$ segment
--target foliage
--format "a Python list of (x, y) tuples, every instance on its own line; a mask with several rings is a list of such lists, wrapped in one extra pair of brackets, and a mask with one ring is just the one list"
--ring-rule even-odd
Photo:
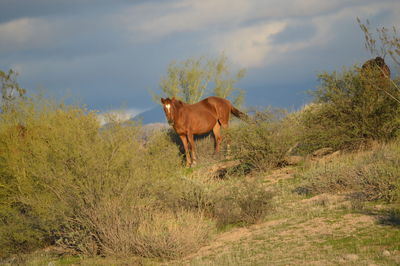
[[(162, 205), (157, 196), (158, 192), (172, 190), (176, 184), (175, 179), (181, 168), (181, 158), (176, 147), (163, 136), (155, 137), (148, 142), (146, 147), (138, 141), (138, 126), (112, 123), (106, 128), (100, 129), (96, 114), (78, 107), (66, 106), (45, 101), (40, 103), (28, 100), (20, 103), (18, 113), (2, 113), (0, 127), (0, 199), (2, 203), (0, 210), (0, 246), (4, 256), (13, 252), (26, 252), (44, 245), (56, 242), (60, 245), (87, 254), (102, 254), (119, 253), (124, 248), (114, 244), (110, 245), (110, 230), (114, 233), (127, 231), (148, 221), (139, 219), (143, 213), (150, 210), (159, 211)], [(202, 221), (198, 219), (186, 218), (190, 221)]]
[[(82, 165), (86, 159), (84, 151), (90, 147), (93, 142), (98, 126), (93, 114), (85, 114), (85, 111), (73, 108), (62, 109), (52, 104), (45, 104), (40, 106), (41, 110), (37, 110), (32, 100), (19, 102), (18, 112), (5, 112), (0, 115), (0, 185), (2, 189), (0, 195), (2, 217), (0, 223), (1, 241), (0, 246), (12, 249), (28, 251), (51, 241), (51, 231), (58, 229), (65, 215), (69, 215), (73, 210), (65, 206), (65, 201), (71, 200), (72, 203), (75, 199), (61, 196), (64, 191), (68, 192), (68, 185), (72, 185), (74, 177), (81, 175)], [(74, 165), (81, 167), (72, 170)]]
[(236, 125), (227, 132), (229, 141), (231, 143), (232, 155), (241, 161), (242, 165), (254, 170), (263, 171), (279, 166), (290, 149), (296, 142), (298, 136), (292, 133), (297, 126), (297, 119), (293, 116), (287, 115), (286, 111), (282, 110), (275, 110), (267, 109), (263, 111), (256, 111), (248, 123), (244, 123)]
[[(183, 101), (191, 104), (200, 101), (204, 96), (211, 95), (227, 98), (231, 98), (235, 105), (241, 104), (244, 96), (243, 90), (235, 87), (237, 82), (244, 77), (245, 73), (244, 69), (239, 70), (236, 74), (232, 74), (227, 57), (223, 54), (218, 58), (207, 58), (203, 57), (195, 58), (190, 58), (181, 62), (172, 62), (167, 69), (167, 75), (161, 79), (159, 87), (162, 96), (172, 97), (174, 96)], [(154, 96), (159, 101), (159, 95)]]
[(241, 89), (235, 87), (237, 82), (243, 78), (246, 73), (246, 69), (241, 69), (231, 78), (231, 71), (229, 65), (228, 58), (223, 54), (213, 62), (213, 67), (215, 68), (215, 72), (213, 75), (213, 81), (214, 87), (212, 93), (215, 97), (216, 96), (224, 98), (235, 97), (232, 100), (235, 106), (239, 106), (243, 103), (244, 97), (244, 91)]
[[(308, 153), (319, 148), (326, 147), (330, 147), (334, 149), (353, 149), (370, 140), (390, 140), (397, 136), (400, 132), (400, 104), (392, 97), (377, 87), (371, 85), (372, 80), (366, 80), (366, 76), (360, 74), (361, 70), (357, 66), (348, 70), (344, 69), (341, 73), (333, 72), (332, 74), (326, 73), (319, 75), (321, 83), (320, 87), (313, 93), (315, 98), (314, 103), (307, 106), (298, 114), (301, 127), (300, 148), (303, 152)], [(400, 92), (396, 87), (396, 80), (393, 84), (389, 84), (385, 89), (397, 98), (400, 97)]]
[[(230, 222), (248, 224), (257, 222), (269, 212), (270, 193), (265, 192), (260, 184), (235, 181), (227, 185), (200, 178), (194, 187), (192, 180), (182, 177), (185, 173), (180, 152), (166, 131), (155, 133), (144, 142), (140, 135), (140, 125), (111, 121), (101, 128), (96, 113), (76, 106), (69, 106), (43, 99), (26, 98), (17, 102), (19, 112), (6, 112), (0, 114), (0, 225), (0, 259), (15, 253), (25, 253), (52, 244), (76, 254), (111, 256), (129, 256), (136, 255), (146, 257), (176, 258), (194, 251), (207, 241), (224, 214), (230, 215)], [(222, 203), (228, 208), (221, 213)], [(234, 213), (239, 209), (239, 217)]]

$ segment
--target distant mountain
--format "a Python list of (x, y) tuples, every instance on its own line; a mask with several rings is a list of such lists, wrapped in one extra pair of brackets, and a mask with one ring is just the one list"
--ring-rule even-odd
[(156, 107), (138, 114), (135, 117), (131, 118), (131, 120), (136, 121), (141, 121), (143, 125), (147, 124), (158, 123), (166, 123), (166, 120), (164, 112), (161, 106), (156, 106)]

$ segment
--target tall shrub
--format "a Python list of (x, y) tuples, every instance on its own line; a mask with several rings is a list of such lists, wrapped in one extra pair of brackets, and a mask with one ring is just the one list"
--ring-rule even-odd
[[(139, 126), (116, 123), (111, 123), (105, 128), (100, 128), (96, 114), (81, 108), (43, 101), (38, 103), (30, 99), (19, 102), (18, 111), (0, 113), (0, 205), (0, 248), (2, 257), (13, 253), (26, 252), (50, 244), (57, 244), (84, 254), (135, 254), (139, 252), (135, 240), (131, 238), (120, 241), (122, 236), (136, 234), (156, 217), (167, 216), (171, 223), (175, 222), (173, 216), (162, 201), (164, 193), (173, 192), (179, 184), (176, 180), (181, 167), (181, 159), (177, 147), (169, 142), (165, 135), (154, 136), (146, 145), (139, 141)], [(209, 231), (208, 223), (196, 215), (182, 213), (175, 221), (188, 224), (187, 229), (197, 225), (199, 230), (190, 243), (201, 243)], [(171, 257), (183, 252), (179, 242), (182, 238), (178, 238), (177, 247), (163, 252)], [(152, 242), (157, 244), (164, 235), (155, 233), (152, 237), (160, 236)], [(175, 227), (164, 228), (171, 233), (176, 232)]]
[[(314, 93), (314, 103), (304, 108), (299, 116), (301, 120), (302, 128), (301, 150), (309, 152), (322, 147), (330, 147), (336, 149), (354, 148), (370, 140), (388, 140), (393, 138), (400, 133), (400, 104), (391, 96), (377, 86), (372, 86), (374, 80), (366, 80), (365, 75), (361, 75), (361, 69), (357, 67), (349, 69), (345, 69), (341, 72), (323, 73), (319, 77), (321, 83), (319, 88)], [(400, 91), (397, 86), (398, 81), (393, 81), (384, 89), (396, 97), (400, 97)]]

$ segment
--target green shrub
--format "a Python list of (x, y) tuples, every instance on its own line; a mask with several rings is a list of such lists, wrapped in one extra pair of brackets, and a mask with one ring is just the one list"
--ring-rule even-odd
[(400, 99), (400, 91), (396, 85), (396, 81), (392, 82), (388, 81), (382, 82), (382, 78), (376, 80), (375, 75), (370, 75), (360, 74), (361, 69), (354, 67), (341, 73), (333, 72), (332, 74), (324, 73), (319, 76), (321, 83), (320, 87), (314, 93), (315, 98), (314, 103), (306, 107), (299, 113), (300, 123), (302, 126), (299, 149), (304, 153), (309, 153), (317, 149), (325, 147), (330, 147), (334, 149), (352, 149), (356, 148), (370, 140), (382, 140), (386, 141), (395, 138), (400, 132), (400, 104), (393, 97)]
[(258, 171), (264, 171), (279, 166), (283, 161), (288, 152), (297, 141), (298, 135), (294, 134), (298, 122), (295, 116), (288, 116), (286, 112), (281, 110), (267, 110), (261, 112), (257, 111), (251, 119), (249, 123), (242, 123), (235, 126), (227, 132), (231, 143), (231, 153), (235, 158), (240, 160), (243, 166)]
[(0, 211), (0, 259), (6, 257), (10, 254), (17, 253), (21, 253), (35, 249), (46, 241), (44, 238), (43, 226), (40, 220), (35, 218), (35, 213), (33, 213), (22, 206), (7, 206), (6, 204), (2, 204)]
[[(0, 207), (0, 249), (3, 257), (16, 252), (27, 252), (42, 246), (55, 243), (80, 253), (92, 254), (124, 253), (124, 245), (133, 244), (117, 241), (110, 245), (112, 233), (123, 234), (153, 221), (152, 216), (142, 216), (147, 212), (169, 212), (167, 208), (170, 204), (164, 203), (165, 194), (177, 195), (169, 199), (174, 201), (182, 190), (179, 185), (178, 178), (181, 167), (181, 157), (177, 148), (163, 132), (154, 136), (144, 145), (139, 141), (137, 125), (111, 123), (105, 128), (101, 129), (95, 113), (87, 111), (79, 107), (65, 106), (44, 101), (38, 103), (28, 100), (20, 104), (18, 113), (0, 113), (0, 120), (0, 199), (2, 203)], [(187, 222), (199, 222), (192, 227), (206, 223), (201, 219), (181, 218)], [(199, 234), (199, 238), (190, 241), (201, 243), (203, 235)], [(136, 217), (148, 217), (143, 220)], [(183, 214), (183, 218), (191, 215)]]
[(99, 127), (94, 114), (73, 107), (65, 108), (49, 103), (35, 103), (31, 100), (19, 102), (18, 111), (4, 112), (0, 114), (0, 186), (3, 188), (0, 193), (2, 219), (0, 219), (0, 228), (2, 243), (2, 250), (8, 250), (3, 256), (12, 251), (28, 251), (52, 242), (53, 240), (52, 233), (59, 228), (65, 216), (74, 212), (64, 202), (70, 199), (62, 194), (63, 190), (60, 190), (67, 181), (72, 182), (71, 165), (81, 163), (84, 159), (83, 149), (91, 147)]
[[(68, 223), (68, 230), (61, 231), (59, 244), (86, 254), (119, 255), (160, 256), (166, 258), (176, 257), (196, 248), (203, 243), (211, 231), (209, 223), (200, 217), (193, 219), (194, 214), (183, 214), (179, 216), (168, 215), (182, 190), (177, 177), (181, 169), (181, 159), (177, 147), (168, 141), (168, 137), (163, 133), (153, 136), (144, 147), (135, 142), (135, 132), (134, 128), (116, 124), (102, 133), (105, 141), (105, 156), (103, 161), (96, 157), (95, 162), (108, 167), (101, 168), (89, 177), (91, 185), (81, 187), (75, 191), (80, 194), (74, 196), (81, 200), (79, 206), (75, 206), (75, 215), (71, 217), (72, 223)], [(162, 215), (171, 227), (161, 227), (162, 219)], [(188, 233), (185, 228), (198, 228), (197, 232)], [(184, 232), (188, 238), (184, 238), (178, 234)], [(149, 231), (143, 230), (152, 227)], [(94, 183), (98, 184), (97, 189)]]
[(183, 208), (187, 210), (201, 211), (206, 214), (210, 215), (211, 210), (215, 203), (218, 199), (218, 194), (215, 192), (224, 184), (218, 180), (206, 179), (201, 177), (199, 178), (189, 177), (191, 178), (183, 178), (181, 179), (183, 191), (180, 193), (178, 202), (178, 208)]

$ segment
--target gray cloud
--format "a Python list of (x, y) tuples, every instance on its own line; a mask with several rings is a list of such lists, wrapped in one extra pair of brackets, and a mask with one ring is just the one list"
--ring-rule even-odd
[(99, 10), (103, 10), (103, 12), (110, 11), (134, 3), (139, 4), (143, 2), (138, 0), (134, 1), (124, 0), (116, 0), (112, 1), (106, 0), (67, 0), (69, 1), (60, 0), (0, 0), (0, 23), (2, 23), (21, 18), (31, 17), (32, 18), (53, 16), (51, 17), (57, 17), (70, 14), (80, 14), (84, 16), (92, 12), (98, 12)]
[(37, 87), (47, 87), (52, 94), (63, 95), (68, 90), (91, 108), (104, 110), (122, 107), (144, 109), (153, 105), (148, 89), (157, 89), (159, 79), (164, 73), (169, 62), (199, 55), (216, 55), (224, 51), (237, 67), (244, 66), (248, 67), (248, 76), (239, 84), (248, 91), (248, 104), (292, 105), (304, 103), (303, 91), (314, 87), (316, 83), (316, 74), (320, 71), (337, 69), (344, 65), (359, 63), (368, 58), (368, 53), (363, 50), (363, 37), (354, 18), (370, 19), (373, 25), (391, 26), (400, 24), (400, 2), (392, 0), (311, 1), (289, 0), (201, 0), (139, 1), (73, 0), (69, 1), (49, 0), (0, 1), (0, 69), (13, 68), (20, 72), (20, 81), (28, 90)]

